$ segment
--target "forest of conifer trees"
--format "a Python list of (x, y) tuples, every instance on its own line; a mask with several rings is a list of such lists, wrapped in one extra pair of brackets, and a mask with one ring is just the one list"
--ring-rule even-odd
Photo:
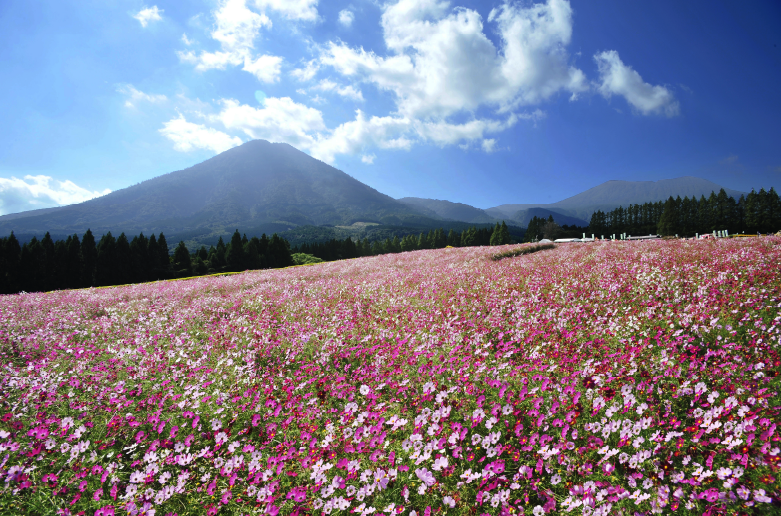
[[(81, 238), (76, 234), (55, 242), (48, 233), (40, 240), (34, 237), (21, 246), (14, 233), (0, 241), (0, 293), (30, 292), (127, 284), (224, 272), (238, 272), (244, 270), (278, 268), (293, 265), (292, 253), (289, 242), (277, 235), (247, 238), (236, 230), (227, 245), (220, 236), (217, 246), (202, 247), (192, 254), (183, 242), (179, 242), (171, 254), (163, 232), (148, 238), (141, 233), (129, 241), (124, 232), (115, 238), (109, 231), (97, 243), (92, 231), (88, 230)], [(511, 242), (508, 226), (497, 223), (496, 227), (480, 229), (472, 227), (458, 234), (452, 230), (446, 236), (442, 228), (418, 235), (372, 242), (366, 239), (356, 242), (351, 239), (309, 244), (295, 248), (292, 252), (309, 254), (327, 261), (420, 249), (429, 249), (453, 246), (499, 245)]]
[[(731, 234), (768, 234), (781, 230), (781, 202), (776, 191), (772, 188), (768, 191), (762, 189), (758, 192), (752, 191), (736, 200), (721, 189), (719, 193), (712, 192), (709, 197), (701, 196), (699, 200), (695, 198), (670, 198), (666, 201), (640, 204), (630, 204), (626, 209), (622, 206), (605, 213), (600, 210), (593, 213), (588, 228), (580, 228), (589, 235), (593, 234), (598, 238), (624, 234), (637, 236), (656, 234), (667, 236), (691, 237), (715, 231), (727, 231)], [(536, 241), (543, 237), (544, 227), (553, 220), (534, 217), (527, 227), (526, 241)], [(562, 235), (564, 237), (580, 235)]]
[(40, 240), (34, 237), (21, 246), (14, 234), (0, 240), (0, 293), (30, 292), (127, 284), (220, 272), (288, 266), (292, 264), (289, 243), (275, 234), (270, 239), (265, 235), (248, 240), (236, 231), (229, 244), (225, 245), (222, 239), (208, 250), (204, 246), (193, 256), (181, 241), (171, 257), (165, 235), (146, 237), (141, 233), (129, 241), (124, 233), (115, 238), (109, 231), (96, 242), (92, 231), (88, 230), (81, 238), (76, 234), (55, 242), (48, 233)]
[(494, 227), (479, 229), (473, 226), (461, 232), (457, 232), (452, 229), (446, 234), (445, 230), (441, 228), (417, 235), (408, 235), (399, 239), (397, 235), (394, 239), (378, 240), (371, 242), (367, 239), (360, 240), (356, 242), (349, 238), (343, 240), (335, 239), (320, 243), (305, 243), (292, 249), (293, 254), (302, 253), (314, 256), (325, 261), (334, 261), (334, 260), (426, 249), (437, 249), (449, 246), (454, 247), (463, 247), (489, 245), (502, 245), (512, 243), (508, 226), (503, 222)]
[(677, 235), (685, 237), (725, 230), (732, 234), (743, 233), (755, 234), (760, 233), (765, 234), (781, 230), (781, 202), (776, 191), (772, 188), (768, 191), (762, 189), (758, 192), (753, 191), (737, 200), (727, 195), (723, 188), (719, 193), (712, 192), (709, 197), (701, 196), (699, 200), (695, 198), (670, 198), (664, 202), (631, 205), (627, 208), (620, 207), (607, 213), (598, 210), (592, 215), (589, 231), (599, 236), (610, 236), (624, 233), (634, 235), (659, 234), (665, 236)]

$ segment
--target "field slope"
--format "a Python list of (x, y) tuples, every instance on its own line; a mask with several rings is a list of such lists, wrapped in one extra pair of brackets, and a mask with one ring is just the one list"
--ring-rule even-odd
[(781, 297), (781, 238), (771, 238), (690, 242), (666, 241), (572, 245), (492, 262), (496, 248), (465, 248), (422, 251), (236, 275), (104, 289), (0, 297), (0, 397), (0, 514), (168, 515), (223, 514), (534, 514), (733, 514), (777, 514), (779, 509), (779, 336)]

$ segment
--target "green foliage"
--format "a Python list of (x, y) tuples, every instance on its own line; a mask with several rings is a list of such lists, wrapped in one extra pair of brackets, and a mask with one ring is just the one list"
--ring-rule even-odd
[(291, 256), (294, 265), (305, 265), (309, 264), (322, 263), (324, 260), (310, 254), (302, 253), (296, 253)]
[(492, 255), (491, 258), (494, 261), (498, 261), (506, 258), (510, 258), (524, 255), (555, 248), (555, 244), (540, 244), (534, 246), (520, 247)]
[(175, 250), (173, 258), (173, 265), (179, 277), (184, 275), (188, 276), (192, 275), (192, 267), (190, 253), (183, 241), (180, 242)]
[(759, 192), (752, 191), (746, 196), (741, 196), (737, 201), (722, 189), (717, 193), (712, 191), (709, 197), (691, 198), (669, 197), (666, 201), (639, 205), (631, 205), (627, 208), (619, 207), (607, 213), (598, 210), (592, 216), (588, 230), (598, 236), (609, 236), (625, 233), (631, 235), (652, 234), (690, 236), (721, 230), (726, 230), (732, 233), (771, 233), (781, 229), (781, 201), (776, 191), (772, 187), (768, 192), (761, 188)]

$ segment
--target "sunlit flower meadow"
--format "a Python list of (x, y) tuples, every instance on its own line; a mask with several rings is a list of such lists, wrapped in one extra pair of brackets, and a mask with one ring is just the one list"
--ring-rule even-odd
[(498, 261), (489, 259), (497, 248), (439, 249), (168, 283), (0, 297), (0, 512), (4, 514), (112, 515), (285, 514), (435, 515), (650, 514), (780, 514), (779, 470), (779, 330), (781, 326), (781, 237), (763, 239), (574, 244)]

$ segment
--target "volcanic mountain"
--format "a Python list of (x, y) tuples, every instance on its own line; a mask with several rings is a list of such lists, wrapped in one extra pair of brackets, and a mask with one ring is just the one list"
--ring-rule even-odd
[(279, 230), (302, 225), (349, 225), (355, 222), (369, 222), (398, 225), (407, 223), (430, 224), (435, 221), (409, 206), (377, 191), (346, 174), (284, 143), (273, 143), (263, 140), (253, 140), (231, 149), (192, 167), (163, 175), (80, 204), (25, 212), (0, 217), (0, 235), (11, 232), (40, 234), (46, 231), (63, 235), (90, 229), (99, 235), (107, 231), (133, 233), (159, 231), (176, 234), (232, 231), (234, 227)]

